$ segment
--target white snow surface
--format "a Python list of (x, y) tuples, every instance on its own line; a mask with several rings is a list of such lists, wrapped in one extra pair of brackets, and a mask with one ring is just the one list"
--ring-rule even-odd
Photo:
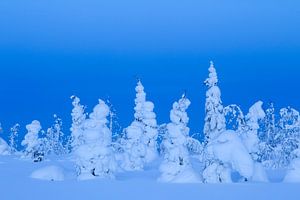
[[(10, 156), (0, 156), (0, 182), (1, 200), (13, 200), (18, 199), (27, 200), (50, 200), (54, 199), (59, 200), (64, 200), (68, 199), (77, 200), (86, 199), (90, 200), (107, 199), (150, 200), (154, 199), (159, 200), (171, 199), (171, 200), (194, 199), (225, 200), (229, 199), (258, 200), (263, 200), (267, 199), (278, 200), (286, 199), (293, 200), (298, 200), (300, 195), (299, 184), (275, 183), (277, 184), (253, 183), (227, 184), (204, 184), (200, 183), (186, 184), (180, 184), (160, 183), (156, 181), (159, 176), (158, 167), (160, 160), (154, 165), (146, 167), (144, 171), (136, 172), (128, 172), (116, 174), (116, 180), (106, 179), (98, 179), (86, 181), (77, 181), (73, 163), (65, 159), (54, 161), (46, 161), (39, 163), (33, 163), (27, 160), (22, 160), (16, 157)], [(56, 166), (64, 171), (65, 181), (47, 181), (30, 178), (31, 173), (37, 170), (49, 166)], [(278, 176), (278, 172), (274, 171), (271, 176)], [(281, 179), (281, 177), (272, 177), (272, 179)]]
[(290, 169), (287, 173), (286, 178), (285, 176), (284, 182), (291, 183), (300, 183), (300, 158), (296, 158), (291, 164)]
[(49, 166), (36, 170), (32, 173), (30, 177), (36, 179), (51, 181), (62, 181), (64, 180), (64, 176), (63, 171), (62, 169), (56, 166)]

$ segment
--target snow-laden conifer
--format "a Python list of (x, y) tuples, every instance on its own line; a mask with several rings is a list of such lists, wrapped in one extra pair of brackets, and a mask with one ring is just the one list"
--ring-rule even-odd
[(184, 94), (181, 99), (173, 104), (173, 107), (170, 113), (170, 118), (171, 122), (167, 126), (167, 131), (166, 131), (162, 145), (164, 150), (164, 159), (160, 167), (161, 176), (158, 181), (167, 182), (178, 182), (182, 183), (187, 182), (198, 182), (199, 180), (191, 165), (187, 144), (188, 143), (189, 131), (188, 125), (189, 119), (186, 111), (190, 105), (190, 101), (189, 101)]
[(156, 119), (156, 115), (154, 112), (154, 105), (151, 101), (146, 101), (146, 93), (144, 92), (144, 88), (140, 80), (139, 80), (135, 89), (136, 91), (134, 120), (129, 127), (125, 129), (126, 140), (123, 145), (124, 153), (122, 163), (122, 167), (126, 170), (142, 170), (145, 164), (149, 163), (156, 159), (158, 154), (157, 151), (157, 143), (158, 131)]
[(40, 138), (39, 139), (39, 134), (42, 129), (40, 122), (36, 120), (35, 120), (30, 124), (29, 124), (26, 126), (27, 132), (24, 139), (21, 144), (25, 147), (24, 156), (33, 159), (34, 162), (39, 162), (43, 160), (44, 154), (43, 150), (41, 146), (42, 142)]
[(79, 170), (79, 174), (78, 178), (82, 180), (87, 179), (91, 179), (96, 177), (105, 178), (114, 178), (114, 174), (116, 170), (116, 164), (111, 144), (112, 140), (112, 134), (107, 125), (108, 123), (107, 118), (109, 114), (109, 108), (103, 100), (99, 100), (99, 104), (94, 107), (93, 112), (89, 116), (89, 117), (84, 123), (84, 131), (82, 135), (82, 141), (80, 145), (75, 149), (76, 163)]
[(17, 150), (17, 145), (18, 135), (20, 127), (20, 125), (19, 124), (15, 124), (10, 130), (9, 143), (10, 148), (12, 153), (15, 153)]
[(71, 129), (71, 146), (74, 151), (82, 142), (82, 140), (81, 140), (84, 129), (84, 127), (83, 126), (86, 119), (85, 107), (84, 106), (80, 104), (80, 99), (78, 98), (79, 97), (73, 96), (70, 98), (74, 101), (72, 103), (73, 107), (71, 115), (72, 117), (72, 125), (70, 131)]
[(216, 70), (214, 66), (213, 62), (210, 63), (209, 72), (209, 76), (206, 80), (205, 83), (208, 88), (206, 94), (205, 113), (205, 117), (204, 134), (207, 142), (217, 137), (220, 133), (226, 129), (224, 112), (223, 111), (223, 107), (221, 97), (221, 92), (218, 86), (218, 79)]

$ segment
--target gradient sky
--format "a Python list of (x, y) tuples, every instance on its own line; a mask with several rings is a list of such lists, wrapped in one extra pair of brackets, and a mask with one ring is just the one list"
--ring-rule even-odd
[(241, 0), (187, 0), (183, 1), (169, 0), (125, 0), (111, 0), (107, 1), (95, 0), (0, 0), (0, 120), (5, 130), (17, 122), (23, 126), (35, 119), (39, 119), (45, 129), (52, 124), (52, 116), (55, 112), (65, 120), (65, 132), (69, 131), (71, 104), (69, 97), (74, 94), (79, 96), (90, 112), (98, 98), (110, 98), (116, 109), (122, 126), (126, 127), (133, 119), (135, 77), (139, 76), (142, 80), (149, 99), (155, 103), (159, 123), (168, 122), (170, 109), (174, 101), (176, 101), (186, 89), (192, 102), (189, 112), (191, 132), (201, 132), (203, 125), (205, 90), (203, 83), (207, 75), (208, 61), (213, 60), (218, 71), (224, 104), (238, 103), (245, 112), (255, 101), (274, 102), (278, 108), (289, 105), (300, 109), (300, 1), (294, 0)]

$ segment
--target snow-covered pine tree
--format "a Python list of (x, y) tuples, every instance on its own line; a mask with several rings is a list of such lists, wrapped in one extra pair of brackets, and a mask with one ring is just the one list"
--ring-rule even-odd
[(232, 104), (231, 105), (224, 107), (224, 113), (226, 121), (226, 129), (229, 130), (233, 130), (239, 132), (245, 131), (244, 130), (246, 125), (245, 118), (245, 117), (241, 109), (238, 105)]
[(20, 127), (20, 125), (19, 124), (15, 124), (10, 130), (9, 145), (12, 153), (15, 153), (17, 150), (17, 143), (18, 135)]
[(114, 178), (114, 174), (116, 170), (116, 164), (111, 144), (112, 140), (112, 134), (109, 129), (107, 125), (108, 121), (107, 118), (109, 114), (109, 108), (103, 100), (99, 100), (99, 104), (94, 107), (93, 111), (85, 121), (84, 126), (84, 131), (82, 137), (82, 142), (75, 150), (76, 160), (76, 164), (79, 170), (78, 179), (82, 180), (87, 179), (91, 179), (96, 177), (105, 178)]
[(173, 104), (173, 107), (170, 113), (170, 118), (171, 122), (167, 126), (167, 130), (164, 137), (162, 144), (164, 151), (164, 159), (160, 167), (161, 176), (158, 181), (167, 182), (175, 182), (179, 183), (190, 182), (199, 182), (198, 176), (197, 176), (192, 168), (190, 160), (189, 155), (187, 144), (189, 135), (189, 129), (187, 126), (189, 119), (186, 111), (190, 105), (190, 101), (188, 100), (184, 94), (181, 99)]
[(126, 139), (124, 143), (124, 156), (121, 166), (126, 170), (141, 170), (144, 168), (144, 164), (152, 162), (158, 156), (157, 148), (158, 126), (157, 128), (156, 116), (154, 112), (154, 105), (151, 101), (146, 101), (146, 93), (144, 92), (144, 88), (140, 80), (139, 80), (135, 89), (136, 91), (135, 107), (134, 120), (130, 126), (125, 129)]
[(268, 109), (266, 109), (266, 115), (264, 120), (263, 123), (265, 127), (265, 136), (264, 141), (268, 143), (269, 144), (274, 147), (276, 144), (276, 135), (275, 137), (276, 131), (276, 127), (275, 114), (275, 110), (273, 102), (272, 104), (271, 102)]
[(125, 129), (126, 139), (124, 143), (124, 152), (123, 157), (124, 157), (121, 164), (123, 169), (130, 171), (141, 170), (144, 168), (144, 160), (146, 153), (146, 145), (145, 145), (143, 136), (144, 132), (143, 115), (143, 111), (144, 105), (146, 101), (146, 93), (144, 92), (144, 88), (140, 80), (139, 80), (135, 89), (136, 91), (134, 120), (131, 124), (130, 126)]
[(41, 139), (39, 138), (39, 134), (42, 128), (39, 121), (35, 120), (30, 124), (29, 124), (26, 126), (27, 132), (24, 139), (21, 144), (23, 145), (21, 146), (25, 146), (24, 156), (29, 158), (33, 159), (34, 162), (39, 162), (43, 160), (44, 154), (44, 153), (41, 147)]
[[(5, 140), (0, 137), (0, 155), (7, 155), (11, 154), (11, 150), (9, 146)], [(1, 135), (3, 131), (1, 123), (0, 124), (0, 133)]]
[(61, 155), (65, 153), (65, 149), (63, 143), (63, 138), (64, 134), (62, 131), (62, 121), (55, 113), (54, 118), (54, 125), (53, 123), (52, 127), (48, 128), (46, 135), (46, 153), (49, 154)]
[(283, 108), (280, 110), (279, 131), (280, 135), (278, 137), (280, 142), (278, 146), (281, 147), (281, 167), (288, 167), (290, 163), (294, 158), (293, 153), (295, 150), (299, 148), (300, 140), (300, 116), (298, 111), (290, 107), (286, 107), (288, 108)]
[(223, 131), (226, 129), (225, 119), (222, 102), (221, 97), (221, 92), (217, 84), (218, 84), (218, 79), (217, 75), (216, 70), (212, 61), (210, 63), (209, 72), (209, 76), (206, 80), (205, 83), (208, 88), (207, 92), (206, 93), (205, 114), (205, 119), (204, 132), (206, 143), (215, 138)]
[(280, 143), (279, 136), (280, 136), (277, 125), (276, 121), (274, 104), (270, 103), (268, 108), (266, 109), (265, 113), (265, 117), (261, 122), (261, 126), (259, 130), (258, 134), (260, 141), (259, 149), (260, 155), (260, 160), (266, 168), (277, 168), (281, 155), (280, 145), (277, 145)]
[(253, 160), (258, 160), (259, 148), (260, 141), (258, 137), (258, 131), (260, 127), (259, 125), (259, 121), (264, 119), (265, 117), (265, 113), (263, 109), (262, 110), (263, 101), (259, 101), (254, 104), (254, 105), (250, 107), (249, 112), (246, 116), (246, 118), (247, 130), (241, 133), (240, 135), (242, 140), (248, 151), (252, 156)]
[(158, 157), (157, 146), (158, 130), (156, 118), (156, 115), (153, 110), (154, 110), (154, 105), (152, 102), (148, 101), (146, 101), (144, 105), (143, 117), (144, 131), (144, 135), (143, 135), (145, 146), (146, 144), (146, 150), (145, 161), (146, 163), (150, 163), (155, 160)]
[(85, 106), (84, 106), (80, 104), (80, 100), (79, 98), (75, 96), (71, 96), (73, 108), (71, 115), (72, 117), (72, 125), (70, 131), (71, 129), (71, 144), (72, 150), (75, 150), (82, 142), (82, 140), (81, 140), (84, 129), (84, 127), (83, 126), (86, 119), (87, 114), (85, 112)]

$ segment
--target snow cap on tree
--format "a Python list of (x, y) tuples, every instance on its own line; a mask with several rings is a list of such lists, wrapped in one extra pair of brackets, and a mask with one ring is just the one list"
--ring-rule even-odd
[(140, 121), (143, 117), (143, 108), (144, 104), (146, 101), (146, 93), (144, 91), (144, 87), (139, 79), (137, 85), (135, 89), (136, 91), (135, 108), (134, 107), (135, 112), (134, 116), (137, 121)]
[(212, 87), (216, 85), (217, 85), (218, 81), (217, 73), (215, 68), (214, 65), (213, 61), (210, 61), (210, 66), (208, 70), (209, 70), (209, 78), (206, 79), (205, 83), (208, 87)]

